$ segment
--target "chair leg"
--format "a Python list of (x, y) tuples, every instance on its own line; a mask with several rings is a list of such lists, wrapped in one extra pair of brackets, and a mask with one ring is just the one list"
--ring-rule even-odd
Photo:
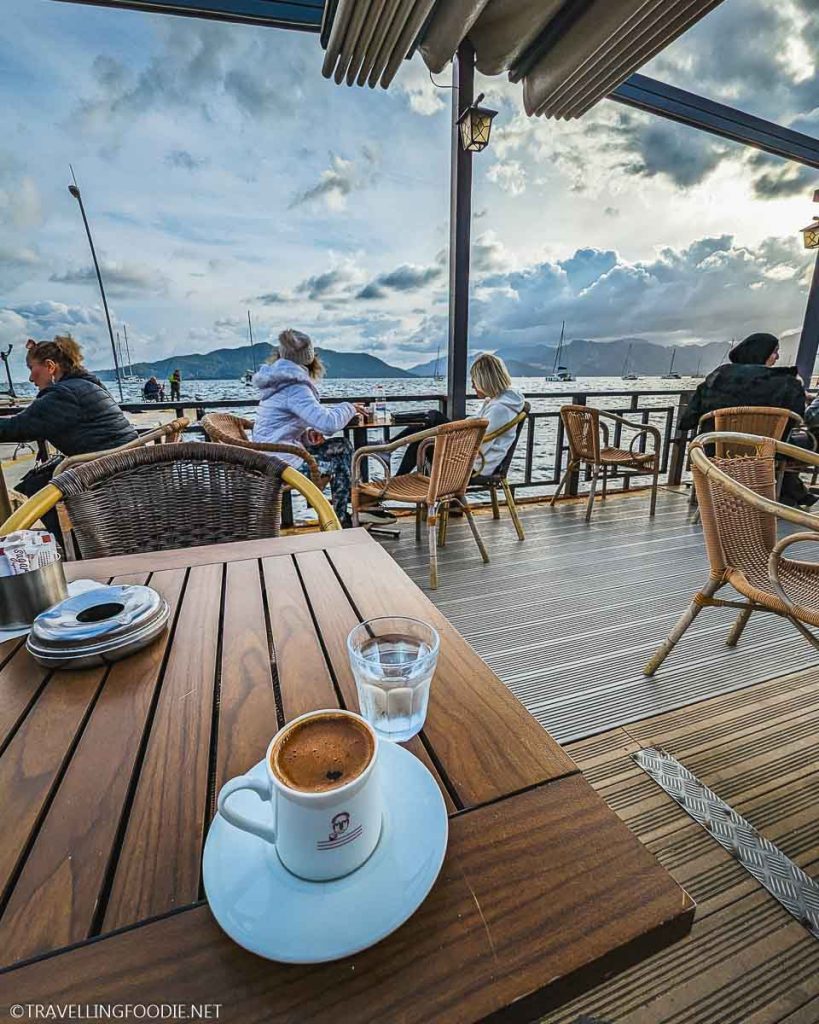
[(416, 504), (415, 511), (415, 530), (416, 542), (420, 543), (421, 539), (422, 513), (422, 507), (420, 504)]
[(445, 547), (446, 543), (449, 514), (449, 501), (443, 503), (440, 514), (439, 524), (438, 547)]
[(517, 533), (519, 540), (525, 540), (525, 534), (522, 526), (512, 490), (504, 478), (501, 482), (505, 496), (507, 505)]
[(586, 511), (585, 518), (586, 523), (589, 523), (592, 513), (594, 499), (598, 477), (600, 470), (599, 466), (595, 465), (592, 477)]
[(659, 478), (659, 460), (658, 456), (655, 456), (655, 466), (651, 488), (650, 517), (654, 517), (656, 510), (657, 495)]
[(463, 510), (484, 563), (488, 563), (490, 559), (479, 533), (471, 510), (465, 498), (457, 499)]
[(493, 511), (493, 518), (496, 520), (500, 519), (500, 513), (496, 488), (494, 485), (490, 485), (490, 492)]
[(735, 647), (738, 643), (746, 625), (754, 609), (753, 605), (750, 605), (741, 611), (732, 626), (726, 639), (727, 646), (731, 647)]
[(560, 481), (557, 489), (553, 495), (550, 502), (550, 506), (554, 507), (556, 501), (561, 492), (568, 480), (570, 475), (574, 470), (576, 464), (570, 462), (567, 466), (567, 468), (563, 476)]
[(605, 500), (607, 496), (607, 480), (608, 476), (607, 469), (608, 469), (607, 465), (604, 465), (602, 471), (602, 485), (601, 500)]
[(437, 525), (437, 503), (427, 508), (427, 519), (429, 551), (430, 588), (434, 590), (438, 587)]
[(677, 622), (667, 638), (644, 667), (643, 674), (651, 677), (659, 668), (706, 604), (708, 599), (723, 585), (718, 580), (710, 579), (704, 588), (696, 594), (692, 602)]

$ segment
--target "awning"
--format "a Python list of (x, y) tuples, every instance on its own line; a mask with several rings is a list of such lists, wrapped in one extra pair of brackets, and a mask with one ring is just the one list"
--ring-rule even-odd
[(388, 87), (405, 58), (417, 44), (430, 71), (438, 73), (448, 64), (464, 38), (475, 48), (477, 69), (488, 76), (508, 72), (511, 81), (522, 81), (526, 113), (566, 119), (579, 117), (723, 0), (338, 0), (334, 11), (327, 5), (324, 36), (326, 47), (323, 74), (339, 83)]

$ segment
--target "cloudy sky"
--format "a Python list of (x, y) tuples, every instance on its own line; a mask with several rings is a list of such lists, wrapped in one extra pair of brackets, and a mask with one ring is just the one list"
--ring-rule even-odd
[[(313, 35), (37, 0), (3, 0), (0, 27), (0, 344), (16, 343), (69, 328), (87, 348), (90, 365), (110, 365), (100, 303), (77, 206), (66, 190), (72, 163), (91, 219), (116, 325), (125, 323), (138, 359), (245, 344), (247, 308), (252, 309), (258, 341), (291, 324), (309, 331), (327, 348), (368, 351), (400, 366), (425, 361), (446, 339), (449, 92), (434, 87), (419, 57), (407, 62), (389, 92), (341, 88), (321, 78), (322, 51)], [(579, 122), (557, 123), (525, 118), (518, 88), (498, 77), (480, 82), (490, 104), (500, 109), (490, 148), (475, 158), (471, 345), (482, 349), (555, 340), (565, 318), (568, 336), (603, 339), (631, 335), (670, 344), (727, 339), (755, 330), (771, 330), (794, 342), (801, 323), (811, 262), (796, 235), (813, 213), (810, 198), (819, 174), (606, 101)], [(646, 69), (646, 73), (814, 134), (819, 130), (819, 12), (814, 0), (728, 0)]]

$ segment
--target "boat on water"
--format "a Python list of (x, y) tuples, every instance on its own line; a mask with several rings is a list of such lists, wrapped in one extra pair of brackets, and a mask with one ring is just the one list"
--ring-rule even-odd
[(436, 353), (436, 358), (434, 370), (433, 379), (437, 382), (443, 381), (444, 377), (440, 370), (440, 343)]
[(672, 349), (671, 359), (668, 373), (662, 375), (660, 379), (669, 380), (677, 380), (681, 379), (681, 375), (679, 373), (674, 371), (674, 362), (676, 354), (676, 349)]
[(253, 365), (253, 369), (246, 369), (240, 378), (240, 382), (246, 386), (250, 386), (254, 375), (257, 369), (257, 363), (255, 355), (254, 343), (252, 331), (252, 323), (250, 309), (247, 311), (249, 343), (251, 358)]
[(247, 386), (251, 385), (254, 373), (251, 369), (246, 369), (240, 378), (240, 382)]
[(565, 319), (562, 323), (559, 341), (555, 356), (552, 373), (545, 376), (545, 380), (549, 382), (574, 382), (576, 378), (567, 367), (563, 366), (560, 362), (562, 355), (565, 331)]
[(632, 348), (632, 344), (629, 344), (622, 371), (621, 379), (627, 381), (633, 381), (641, 379), (630, 368), (630, 360)]

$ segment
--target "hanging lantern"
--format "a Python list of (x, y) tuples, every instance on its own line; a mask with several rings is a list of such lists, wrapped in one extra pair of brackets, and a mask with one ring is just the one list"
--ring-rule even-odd
[(479, 106), (484, 97), (482, 92), (472, 104), (463, 111), (457, 121), (460, 132), (461, 145), (465, 151), (477, 152), (482, 150), (489, 144), (492, 122), (498, 111)]
[(803, 241), (805, 249), (814, 249), (819, 248), (819, 216), (811, 224), (801, 229), (803, 236)]

